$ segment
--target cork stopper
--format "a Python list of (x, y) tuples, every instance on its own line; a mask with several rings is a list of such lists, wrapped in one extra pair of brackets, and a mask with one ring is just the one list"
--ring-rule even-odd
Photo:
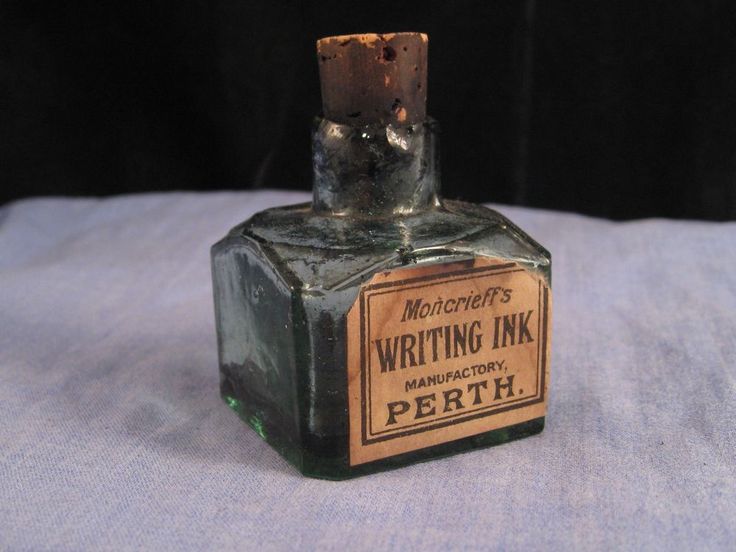
[(317, 50), (324, 117), (335, 122), (354, 126), (381, 125), (407, 126), (422, 122), (426, 116), (427, 59), (428, 38), (426, 34), (413, 32), (384, 34), (360, 34), (326, 37), (317, 41)]

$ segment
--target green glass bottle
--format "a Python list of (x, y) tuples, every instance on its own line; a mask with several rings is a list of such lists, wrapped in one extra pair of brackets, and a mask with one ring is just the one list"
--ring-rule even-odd
[(439, 198), (438, 125), (425, 114), (427, 36), (416, 32), (385, 35), (358, 35), (324, 38), (318, 44), (324, 116), (316, 120), (313, 131), (314, 194), (312, 203), (269, 209), (240, 224), (211, 249), (222, 397), (255, 431), (306, 476), (341, 479), (504, 442), (542, 431), (548, 390), (551, 298), (549, 253), (503, 216), (485, 207)]

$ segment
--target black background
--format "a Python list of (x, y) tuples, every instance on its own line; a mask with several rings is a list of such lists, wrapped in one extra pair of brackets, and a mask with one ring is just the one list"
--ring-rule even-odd
[(198, 2), (183, 0), (176, 2), (0, 2), (1, 59), (0, 68), (0, 173), (3, 201), (30, 195), (97, 195), (183, 189), (309, 188), (311, 184), (309, 142), (311, 119), (320, 109), (314, 41), (321, 36), (359, 32), (423, 31), (430, 35), (429, 112), (442, 123), (443, 188), (446, 196), (563, 209), (616, 218), (655, 216), (721, 219), (736, 219), (736, 10), (732, 1), (617, 1), (507, 0), (440, 2)]

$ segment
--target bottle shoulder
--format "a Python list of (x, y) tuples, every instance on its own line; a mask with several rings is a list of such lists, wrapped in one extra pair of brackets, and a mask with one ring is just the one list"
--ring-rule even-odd
[(316, 215), (308, 203), (264, 210), (232, 229), (228, 235), (214, 246), (212, 255), (225, 254), (230, 249), (242, 246), (269, 257), (274, 265), (289, 273), (289, 279), (311, 286), (330, 287), (355, 281), (359, 284), (376, 272), (419, 263), (434, 263), (480, 256), (512, 259), (548, 273), (550, 260), (548, 252), (502, 215), (484, 206), (458, 201), (444, 200), (437, 208), (408, 216), (399, 216), (388, 219), (366, 219)]
[(257, 213), (231, 230), (227, 237), (251, 237), (261, 242), (292, 247), (305, 247), (313, 249), (346, 249), (353, 250), (383, 248), (391, 248), (402, 245), (420, 246), (449, 238), (455, 240), (492, 228), (503, 231), (510, 227), (519, 230), (505, 217), (496, 211), (481, 205), (451, 200), (443, 200), (436, 208), (409, 215), (386, 218), (363, 218), (339, 216), (327, 216), (314, 213), (308, 203), (271, 208)]

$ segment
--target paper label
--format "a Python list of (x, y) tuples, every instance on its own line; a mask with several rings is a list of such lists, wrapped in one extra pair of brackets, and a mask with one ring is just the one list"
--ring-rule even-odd
[(348, 379), (350, 442), (350, 465), (356, 465), (494, 430), (545, 416), (549, 369), (551, 292), (541, 277), (513, 262), (481, 257), (469, 261), (408, 268), (377, 274), (361, 288), (358, 298), (348, 314)]

